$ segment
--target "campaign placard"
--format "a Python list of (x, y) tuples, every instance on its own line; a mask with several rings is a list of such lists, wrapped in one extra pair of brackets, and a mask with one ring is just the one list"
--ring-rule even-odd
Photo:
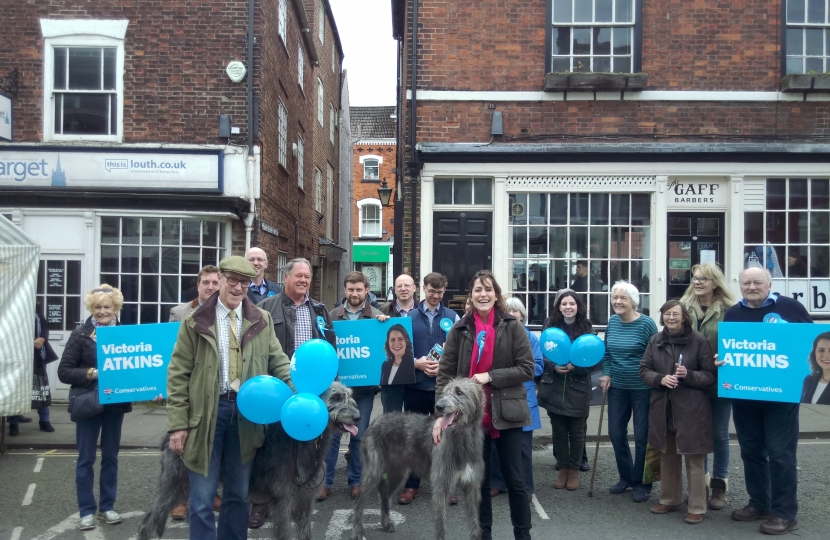
[(830, 392), (825, 381), (830, 377), (830, 326), (819, 324), (719, 323), (719, 336), (718, 359), (725, 362), (718, 370), (718, 393), (719, 397), (798, 403), (830, 404)]
[(98, 328), (96, 332), (100, 404), (107, 404), (151, 400), (160, 394), (166, 397), (167, 382), (167, 371), (181, 322), (168, 323), (105, 327)]
[(407, 317), (389, 318), (383, 324), (376, 319), (366, 319), (350, 321), (333, 321), (337, 344), (337, 351), (339, 362), (338, 379), (347, 386), (372, 386), (394, 384), (415, 384), (415, 374), (411, 320)]

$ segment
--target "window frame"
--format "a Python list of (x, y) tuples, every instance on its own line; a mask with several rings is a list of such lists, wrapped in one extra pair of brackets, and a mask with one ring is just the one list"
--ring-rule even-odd
[[(382, 214), (383, 209), (380, 200), (375, 198), (366, 198), (356, 202), (359, 211), (358, 228), (358, 238), (383, 238), (383, 212)], [(366, 221), (365, 210), (369, 207), (376, 208), (378, 213), (377, 224), (377, 233), (367, 233), (364, 223)], [(373, 224), (376, 220), (372, 220)]]
[(281, 98), (278, 98), (278, 163), (282, 166), (287, 169), (288, 165), (288, 161), (287, 157), (288, 153), (287, 145), (288, 137), (288, 111)]
[[(433, 201), (435, 206), (442, 207), (457, 207), (461, 206), (466, 207), (474, 207), (482, 209), (494, 208), (494, 188), (495, 182), (492, 177), (484, 176), (452, 176), (454, 177), (443, 176), (433, 178), (434, 187), (433, 190)], [(471, 203), (459, 202), (455, 201), (455, 189), (454, 185), (456, 180), (471, 180)], [(475, 184), (475, 180), (489, 180), (490, 203), (476, 203)], [(452, 201), (448, 203), (446, 202), (438, 202), (437, 197), (438, 185), (449, 180), (451, 184)]]
[(315, 210), (318, 214), (322, 215), (322, 173), (319, 167), (315, 166), (314, 181), (314, 186)]
[[(381, 160), (374, 157), (369, 157), (362, 161), (363, 169), (363, 176), (362, 180), (365, 182), (380, 182), (380, 166)], [(374, 168), (376, 169), (376, 173), (375, 177), (367, 176), (368, 172), (370, 166), (369, 163), (375, 163)]]
[(325, 92), (323, 83), (321, 78), (319, 76), (318, 79), (317, 108), (317, 118), (318, 122), (321, 126), (325, 127), (325, 117), (324, 112)]
[(326, 186), (326, 230), (327, 238), (331, 240), (333, 239), (333, 228), (334, 198), (333, 194), (334, 188), (334, 169), (330, 163), (327, 163)]
[(287, 264), (288, 260), (288, 256), (287, 252), (281, 251), (277, 251), (277, 277), (275, 281), (279, 286), (284, 287), (284, 274), (283, 269)]
[[(632, 0), (633, 4), (633, 14), (634, 18), (632, 36), (632, 69), (631, 73), (638, 73), (642, 72), (642, 48), (643, 34), (642, 11), (642, 0)], [(553, 0), (546, 0), (546, 25), (545, 58), (545, 73), (551, 73), (553, 61)], [(598, 24), (591, 22), (581, 23), (561, 23), (561, 26), (571, 26), (569, 27), (582, 26), (594, 27)], [(601, 24), (598, 26), (614, 26), (614, 23), (610, 24)], [(626, 27), (629, 25), (616, 24), (615, 27)], [(580, 71), (579, 73), (592, 73), (592, 71)], [(558, 27), (560, 23), (556, 23)]]
[(302, 93), (304, 93), (304, 56), (305, 52), (301, 41), (298, 41), (298, 84)]
[(282, 39), (283, 45), (287, 45), (287, 4), (288, 0), (279, 0), (278, 5), (278, 34)]
[(334, 106), (330, 102), (329, 126), (329, 131), (330, 141), (333, 146), (335, 143), (335, 126), (336, 120)]
[[(96, 35), (94, 24), (108, 21), (83, 21), (92, 23), (85, 33), (94, 35), (67, 35), (44, 38), (43, 116), (43, 141), (81, 141), (122, 142), (124, 130), (124, 114), (123, 110), (124, 98), (124, 67), (125, 63), (124, 40), (104, 35)], [(115, 76), (116, 88), (114, 92), (101, 90), (101, 93), (113, 93), (116, 97), (116, 127), (117, 133), (104, 135), (60, 134), (54, 132), (56, 94), (75, 93), (70, 91), (62, 92), (54, 90), (54, 49), (63, 47), (72, 48), (116, 48), (116, 55)], [(79, 93), (97, 93), (94, 91), (84, 91)]]
[(297, 146), (297, 171), (298, 187), (304, 190), (304, 141), (302, 137), (298, 135)]
[(320, 1), (319, 6), (319, 15), (318, 38), (321, 44), (325, 44), (325, 30), (326, 12), (324, 3)]
[[(824, 34), (822, 41), (824, 50), (823, 59), (824, 68), (815, 74), (822, 74), (830, 72), (830, 32), (830, 4), (825, 0), (825, 23), (788, 23), (787, 18), (787, 6), (790, 0), (783, 0), (781, 3), (781, 22), (780, 73), (781, 77), (787, 76), (788, 42), (787, 35), (788, 31), (791, 27), (803, 29), (818, 29), (823, 30)], [(793, 74), (807, 74), (805, 59), (809, 57), (816, 58), (819, 56), (811, 55), (807, 55), (805, 50), (805, 54), (799, 55), (802, 60), (802, 65), (803, 71), (797, 72), (793, 72)], [(805, 10), (805, 19), (807, 18), (808, 6), (808, 0), (800, 0), (804, 2)], [(802, 47), (806, 48), (806, 40), (802, 40)]]

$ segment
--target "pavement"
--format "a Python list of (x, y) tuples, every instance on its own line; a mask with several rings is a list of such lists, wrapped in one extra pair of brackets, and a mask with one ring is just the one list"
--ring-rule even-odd
[[(56, 429), (54, 433), (40, 432), (36, 410), (24, 415), (33, 419), (31, 423), (20, 424), (20, 435), (9, 438), (7, 426), (4, 431), (7, 449), (75, 449), (75, 426), (66, 410), (66, 404), (54, 403), (50, 409), (52, 426)], [(121, 449), (157, 448), (167, 430), (165, 407), (150, 403), (135, 403), (131, 413), (125, 415), (122, 430)], [(800, 410), (800, 439), (830, 439), (830, 406), (802, 404)], [(534, 432), (534, 445), (546, 445), (552, 443), (551, 426), (544, 411), (542, 411), (542, 428)], [(591, 409), (587, 424), (588, 441), (596, 442), (599, 431), (600, 405), (594, 405)], [(603, 414), (600, 441), (607, 441), (607, 414)], [(377, 395), (373, 408), (372, 419), (382, 413), (381, 399)], [(732, 439), (736, 439), (734, 426), (730, 421), (730, 434)], [(342, 437), (343, 444), (348, 444), (348, 437)], [(629, 433), (633, 433), (633, 428), (630, 424)]]

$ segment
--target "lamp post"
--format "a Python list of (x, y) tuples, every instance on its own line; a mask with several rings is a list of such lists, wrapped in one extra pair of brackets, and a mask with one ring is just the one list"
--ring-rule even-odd
[(388, 206), (392, 194), (393, 188), (389, 187), (386, 181), (386, 178), (384, 177), (381, 185), (378, 189), (378, 196), (381, 203), (382, 207)]

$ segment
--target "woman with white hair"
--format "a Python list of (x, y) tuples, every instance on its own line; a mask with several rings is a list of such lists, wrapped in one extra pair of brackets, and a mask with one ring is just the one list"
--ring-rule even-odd
[[(124, 414), (132, 410), (130, 402), (104, 405), (102, 413), (76, 420), (76, 443), (79, 453), (76, 465), (76, 490), (80, 519), (77, 527), (81, 530), (90, 530), (96, 528), (96, 510), (98, 519), (112, 525), (121, 523), (122, 518), (114, 509), (117, 489), (118, 461), (122, 425)], [(73, 331), (67, 341), (58, 369), (58, 375), (61, 382), (71, 385), (70, 395), (75, 391), (82, 389), (97, 392), (98, 373), (96, 332), (99, 328), (119, 325), (116, 315), (120, 310), (124, 301), (123, 295), (117, 288), (103, 284), (88, 293), (85, 298), (85, 306), (91, 314), (84, 324)], [(100, 502), (96, 504), (94, 489), (94, 466), (99, 435), (101, 436), (101, 469), (99, 481)]]
[[(527, 393), (527, 401), (531, 418), (531, 424), (523, 427), (523, 433), (521, 453), (526, 492), (530, 501), (534, 492), (532, 465), (532, 431), (542, 428), (536, 390), (535, 380), (529, 380), (524, 383)], [(491, 451), (491, 497), (507, 491), (497, 451)], [(541, 349), (539, 338), (524, 325), (530, 343), (535, 365), (534, 378), (542, 375), (544, 368), (544, 361)], [(508, 298), (506, 302), (508, 313), (520, 321), (523, 325), (527, 318), (527, 310), (519, 298)]]
[[(605, 336), (606, 351), (602, 361), (603, 376), (598, 380), (603, 392), (607, 393), (608, 413), (608, 433), (613, 445), (620, 481), (610, 489), (610, 494), (621, 494), (633, 488), (633, 501), (641, 503), (648, 499), (652, 484), (643, 484), (643, 478), (648, 438), (648, 421), (651, 393), (651, 389), (644, 384), (639, 374), (640, 364), (650, 339), (657, 331), (656, 325), (650, 317), (642, 315), (635, 310), (639, 304), (639, 292), (636, 287), (626, 281), (619, 281), (613, 285), (611, 302), (614, 313), (609, 320)], [(633, 461), (628, 441), (628, 424), (633, 414), (634, 424), (635, 453)]]

